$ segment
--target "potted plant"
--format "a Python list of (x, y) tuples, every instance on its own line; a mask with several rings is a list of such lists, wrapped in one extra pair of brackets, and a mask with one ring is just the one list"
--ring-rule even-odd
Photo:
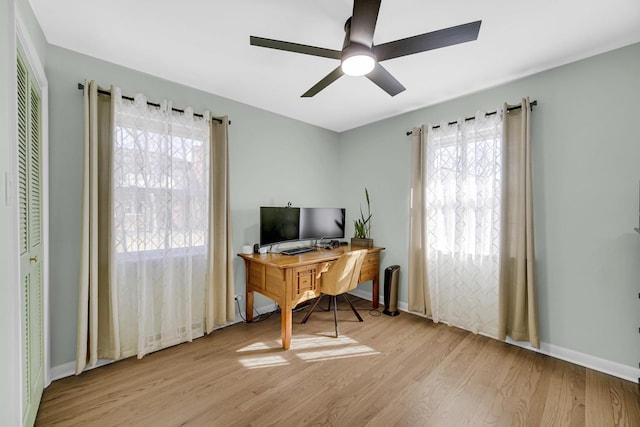
[(365, 188), (365, 193), (367, 205), (367, 213), (366, 217), (360, 205), (360, 213), (361, 215), (359, 219), (354, 220), (354, 225), (355, 231), (354, 236), (351, 240), (351, 246), (369, 247), (373, 247), (373, 240), (370, 236), (372, 215), (370, 209), (370, 201), (367, 188)]

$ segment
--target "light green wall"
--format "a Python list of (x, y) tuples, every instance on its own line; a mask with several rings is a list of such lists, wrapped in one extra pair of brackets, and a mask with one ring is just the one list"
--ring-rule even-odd
[(42, 30), (32, 10), (28, 0), (15, 0), (16, 6), (16, 13), (21, 21), (30, 37), (30, 40), (37, 56), (42, 59), (42, 65), (44, 65), (46, 52), (47, 43)]
[[(15, 28), (16, 10), (18, 10), (25, 26), (26, 33), (36, 48), (36, 54), (43, 65), (45, 61), (44, 48), (46, 43), (29, 5), (26, 0), (9, 1), (0, 1), (0, 225), (0, 342), (4, 343), (4, 349), (0, 353), (0, 425), (18, 425), (21, 419), (19, 393), (20, 370), (19, 335), (20, 328), (19, 281), (17, 274), (17, 251), (15, 224), (15, 182), (12, 178), (8, 184), (5, 177), (12, 177), (14, 173), (15, 139), (15, 84), (16, 50)], [(5, 201), (5, 188), (9, 189), (11, 199), (7, 205)]]
[(405, 132), (423, 123), (435, 123), (494, 109), (505, 101), (515, 103), (525, 96), (539, 100), (532, 117), (535, 230), (541, 337), (543, 342), (635, 367), (640, 360), (638, 328), (640, 324), (640, 236), (632, 229), (638, 226), (638, 185), (640, 178), (640, 133), (638, 129), (638, 97), (640, 93), (640, 43), (538, 74), (512, 83), (372, 124), (341, 134), (341, 163), (344, 203), (349, 211), (357, 209), (362, 189), (366, 184), (371, 193), (374, 217), (372, 234), (377, 243), (386, 247), (383, 265), (399, 264), (401, 268), (399, 301), (407, 303), (407, 277), (410, 138)]
[[(387, 247), (382, 256), (382, 269), (395, 263), (401, 266), (399, 301), (407, 303), (407, 265), (410, 139), (404, 132), (422, 123), (449, 120), (498, 107), (503, 101), (516, 102), (524, 95), (539, 101), (533, 115), (534, 194), (541, 337), (543, 342), (635, 367), (640, 358), (637, 330), (640, 320), (638, 293), (640, 238), (632, 229), (637, 225), (640, 145), (633, 106), (640, 89), (640, 43), (492, 89), (365, 126), (339, 135), (255, 108), (53, 46), (47, 46), (47, 73), (50, 89), (51, 295), (51, 317), (52, 367), (75, 360), (75, 346), (81, 178), (82, 98), (75, 85), (87, 78), (122, 87), (125, 94), (143, 92), (153, 99), (170, 98), (178, 105), (230, 115), (231, 194), (235, 251), (258, 240), (257, 206), (270, 204), (283, 205), (290, 200), (295, 205), (346, 206), (350, 234), (353, 230), (352, 221), (364, 200), (363, 187), (370, 190), (374, 218), (373, 235), (377, 244)], [(244, 272), (239, 260), (235, 261), (236, 293), (244, 291)]]
[[(208, 108), (215, 115), (228, 115), (232, 123), (229, 129), (231, 181), (231, 195), (234, 249), (237, 254), (245, 244), (252, 244), (259, 240), (259, 205), (285, 205), (289, 201), (298, 206), (338, 206), (341, 194), (335, 190), (341, 186), (334, 164), (338, 154), (338, 137), (335, 133), (236, 102), (50, 45), (47, 50), (47, 64), (46, 69), (50, 90), (50, 148), (51, 298), (51, 365), (56, 366), (75, 360), (77, 296), (79, 262), (82, 155), (82, 92), (76, 89), (78, 82), (83, 82), (86, 78), (95, 80), (105, 87), (112, 84), (121, 87), (124, 94), (144, 93), (152, 100), (171, 99), (177, 107), (192, 106), (197, 112)], [(244, 294), (244, 268), (239, 259), (234, 260), (236, 293)], [(268, 301), (258, 298), (256, 307)]]

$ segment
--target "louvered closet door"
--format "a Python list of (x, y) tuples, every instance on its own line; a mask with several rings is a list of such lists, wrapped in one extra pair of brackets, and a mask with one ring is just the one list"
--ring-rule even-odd
[(44, 386), (43, 284), (42, 269), (42, 217), (41, 166), (42, 162), (41, 143), (41, 97), (38, 85), (31, 77), (25, 62), (17, 55), (17, 106), (18, 128), (18, 188), (19, 194), (21, 289), (22, 309), (22, 379), (23, 425), (29, 426), (33, 425)]

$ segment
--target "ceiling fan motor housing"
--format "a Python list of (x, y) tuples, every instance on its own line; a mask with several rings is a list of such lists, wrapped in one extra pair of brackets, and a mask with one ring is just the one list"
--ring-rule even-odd
[(370, 47), (365, 46), (361, 44), (352, 42), (343, 49), (341, 58), (342, 70), (348, 75), (359, 76), (367, 74), (372, 71), (376, 63), (376, 59)]

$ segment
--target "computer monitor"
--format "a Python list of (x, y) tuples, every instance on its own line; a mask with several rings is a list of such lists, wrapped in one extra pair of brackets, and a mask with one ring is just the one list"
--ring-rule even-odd
[(329, 239), (344, 238), (345, 234), (345, 208), (301, 208), (300, 215), (300, 240), (310, 240)]
[(260, 245), (263, 246), (283, 242), (299, 240), (300, 230), (300, 208), (290, 207), (260, 207)]
[(270, 245), (280, 243), (301, 240), (338, 239), (345, 237), (345, 208), (308, 208), (286, 207), (264, 207), (260, 208), (260, 246)]

